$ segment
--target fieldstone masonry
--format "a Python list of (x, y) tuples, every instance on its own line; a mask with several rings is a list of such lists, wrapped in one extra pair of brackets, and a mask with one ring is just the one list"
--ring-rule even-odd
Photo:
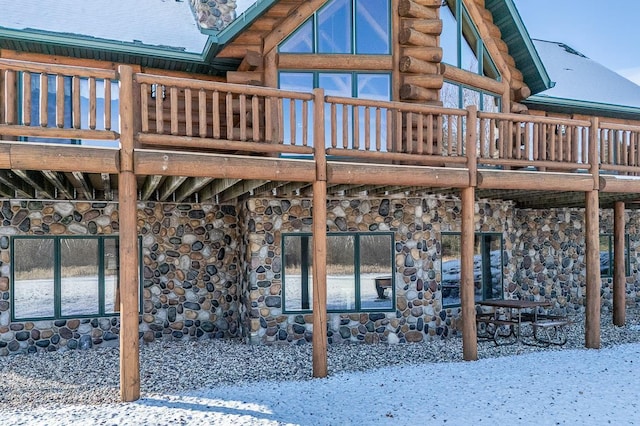
[(191, 8), (200, 27), (206, 29), (221, 30), (228, 26), (236, 17), (236, 0), (190, 0)]
[[(312, 316), (308, 314), (283, 314), (282, 234), (312, 231), (312, 199), (253, 198), (236, 206), (206, 204), (138, 203), (138, 224), (141, 241), (142, 306), (140, 320), (140, 336), (143, 342), (165, 339), (241, 338), (249, 343), (270, 344), (302, 344), (312, 339)], [(327, 230), (331, 232), (393, 232), (395, 239), (395, 309), (391, 312), (345, 313), (328, 315), (329, 342), (400, 343), (445, 338), (459, 333), (459, 308), (443, 308), (440, 284), (441, 232), (460, 231), (460, 201), (454, 197), (430, 196), (425, 198), (334, 199), (328, 201)], [(475, 208), (476, 230), (480, 232), (501, 232), (504, 240), (504, 298), (551, 299), (556, 311), (565, 312), (583, 310), (585, 279), (583, 220), (582, 209), (522, 210), (507, 202), (479, 201)], [(91, 348), (97, 345), (114, 345), (118, 343), (119, 317), (11, 322), (10, 237), (14, 235), (113, 235), (118, 233), (117, 203), (98, 202), (5, 201), (0, 208), (0, 354)], [(640, 302), (638, 255), (640, 217), (628, 213), (625, 221), (630, 240), (631, 276), (627, 278), (627, 299), (631, 304)], [(602, 279), (602, 307), (611, 307), (612, 287), (610, 279)], [(611, 211), (601, 211), (601, 233), (611, 233), (613, 228)]]

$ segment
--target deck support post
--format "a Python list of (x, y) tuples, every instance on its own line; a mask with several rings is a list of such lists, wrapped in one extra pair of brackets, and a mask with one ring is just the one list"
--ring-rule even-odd
[(613, 323), (617, 326), (625, 326), (626, 292), (626, 273), (625, 262), (626, 258), (625, 254), (625, 222), (624, 201), (616, 201), (614, 204), (614, 212), (613, 259), (614, 263), (613, 268)]
[(461, 230), (461, 259), (460, 282), (460, 290), (462, 325), (463, 359), (469, 361), (478, 359), (477, 346), (476, 314), (475, 308), (473, 264), (474, 250), (474, 243), (475, 187), (468, 187), (461, 190), (462, 209)]
[(597, 190), (585, 192), (585, 221), (586, 265), (586, 298), (585, 321), (585, 347), (597, 349), (600, 347), (600, 294), (601, 288), (599, 246), (599, 199)]
[(123, 402), (137, 401), (140, 397), (139, 325), (139, 272), (137, 218), (137, 187), (133, 161), (135, 124), (134, 115), (136, 111), (132, 68), (128, 66), (119, 66), (120, 104), (121, 141), (119, 183), (119, 251), (120, 266), (119, 277), (120, 311), (120, 395)]
[(320, 89), (314, 89), (314, 154), (316, 165), (316, 178), (313, 184), (313, 201), (312, 205), (313, 211), (312, 215), (313, 219), (313, 312), (312, 359), (313, 377), (326, 377), (328, 373), (327, 362), (327, 284), (326, 280), (327, 274), (327, 227), (326, 223), (327, 213), (327, 170), (324, 127), (324, 91)]

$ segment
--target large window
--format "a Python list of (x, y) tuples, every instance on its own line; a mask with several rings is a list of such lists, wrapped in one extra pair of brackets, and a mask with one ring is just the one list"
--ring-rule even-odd
[(482, 75), (497, 80), (501, 79), (499, 73), (467, 11), (461, 0), (444, 0), (441, 9), (441, 18), (443, 25), (441, 36), (441, 46), (443, 50), (443, 61), (449, 64), (470, 72)]
[[(600, 271), (601, 277), (609, 278), (613, 277), (615, 253), (614, 250), (614, 238), (613, 234), (600, 234), (599, 240), (600, 250)], [(625, 276), (630, 276), (630, 259), (628, 247), (629, 247), (629, 235), (625, 233), (625, 249), (624, 253), (625, 263)]]
[(26, 320), (113, 315), (119, 311), (118, 301), (119, 295), (118, 272), (119, 266), (117, 237), (55, 237), (13, 237), (11, 246), (12, 260), (12, 315), (14, 320)]
[(315, 53), (338, 54), (390, 54), (390, 0), (331, 0), (315, 13), (280, 45), (279, 51), (283, 53)]
[[(474, 241), (474, 251), (473, 268), (475, 301), (498, 299), (503, 298), (502, 263), (502, 235), (495, 233), (476, 233)], [(441, 285), (443, 306), (455, 306), (460, 304), (460, 278), (461, 256), (461, 233), (442, 233), (441, 263)]]
[[(74, 119), (79, 119), (81, 129), (105, 130), (105, 80), (96, 80), (91, 82), (86, 78), (80, 78), (76, 87), (80, 91), (79, 102), (79, 117), (74, 117), (74, 110), (72, 96), (73, 86), (72, 77), (64, 77), (59, 79), (54, 75), (46, 75), (44, 79), (41, 74), (33, 73), (29, 75), (21, 74), (20, 82), (21, 86), (25, 85), (24, 79), (29, 77), (30, 94), (25, 94), (22, 86), (18, 92), (22, 94), (21, 103), (28, 102), (30, 106), (29, 117), (20, 117), (21, 122), (28, 123), (33, 126), (72, 128)], [(78, 144), (96, 146), (117, 146), (118, 142), (105, 140), (84, 140), (32, 137), (24, 138), (24, 140), (43, 143)], [(119, 131), (119, 118), (118, 114), (119, 96), (118, 82), (110, 82), (110, 95), (111, 119), (107, 127), (112, 130)], [(57, 118), (58, 100), (58, 84), (62, 84), (62, 89), (60, 93), (65, 97), (59, 101), (63, 106), (63, 117)], [(41, 111), (43, 98), (40, 93), (46, 89), (46, 111)], [(90, 105), (90, 94), (95, 91), (96, 105)], [(19, 113), (23, 114), (24, 108), (20, 107)], [(95, 117), (91, 117), (91, 111), (95, 111)], [(29, 95), (29, 99), (24, 98)]]
[[(389, 233), (341, 233), (327, 235), (327, 311), (334, 312), (385, 311), (394, 310), (393, 235)], [(284, 267), (283, 310), (289, 313), (311, 311), (313, 304), (312, 238), (310, 234), (284, 234), (283, 239), (283, 263)]]

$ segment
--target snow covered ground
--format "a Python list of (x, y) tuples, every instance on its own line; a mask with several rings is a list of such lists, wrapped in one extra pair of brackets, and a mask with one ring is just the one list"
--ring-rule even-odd
[(530, 424), (537, 425), (599, 425), (603, 424), (630, 425), (640, 423), (640, 343), (631, 343), (598, 350), (577, 349), (547, 350), (521, 355), (483, 359), (476, 362), (445, 362), (389, 367), (363, 372), (340, 373), (325, 379), (301, 380), (278, 382), (268, 381), (165, 394), (146, 394), (138, 402), (89, 406), (64, 405), (54, 408), (45, 406), (28, 411), (4, 410), (0, 407), (0, 420), (7, 425), (39, 424), (56, 425), (96, 424), (105, 425), (198, 425), (209, 424), (232, 425), (274, 425), (285, 424), (308, 425), (461, 425), (477, 424), (508, 425)]

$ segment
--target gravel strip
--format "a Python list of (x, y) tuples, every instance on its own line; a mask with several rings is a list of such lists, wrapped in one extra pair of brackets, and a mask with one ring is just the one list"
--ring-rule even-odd
[[(311, 379), (311, 345), (294, 346), (290, 345), (258, 346), (246, 345), (238, 341), (212, 340), (193, 342), (155, 342), (141, 347), (141, 388), (143, 397), (159, 394), (171, 394), (203, 388), (267, 380), (278, 381)], [(0, 357), (0, 414), (4, 408), (26, 410), (44, 406), (53, 409), (62, 405), (86, 404), (95, 405), (119, 402), (119, 352), (117, 347), (84, 351), (76, 350)], [(389, 345), (347, 344), (329, 346), (329, 373), (364, 371), (374, 368), (394, 365), (460, 361), (462, 357), (462, 341), (460, 336), (426, 343)], [(567, 348), (584, 348), (584, 322), (582, 316), (575, 316), (569, 330), (569, 340), (562, 348), (554, 347), (543, 348), (519, 344), (496, 347), (492, 342), (481, 342), (478, 346), (479, 358), (485, 358), (515, 355), (537, 351), (560, 350)], [(603, 348), (619, 344), (640, 342), (640, 309), (632, 308), (627, 310), (627, 326), (613, 327), (610, 313), (603, 313), (601, 325), (601, 344)]]

